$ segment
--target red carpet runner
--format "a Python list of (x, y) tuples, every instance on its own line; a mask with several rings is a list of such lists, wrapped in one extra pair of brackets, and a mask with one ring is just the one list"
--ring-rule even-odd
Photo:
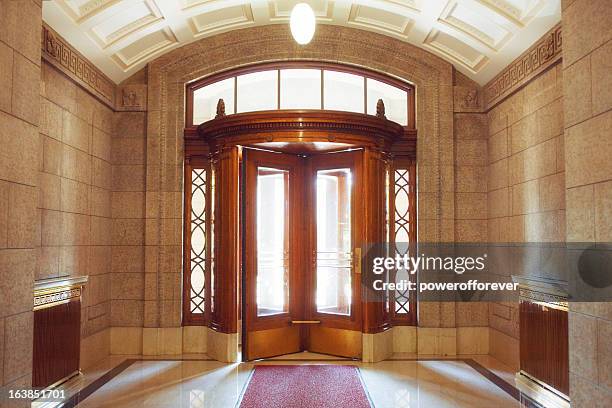
[(358, 370), (355, 366), (323, 365), (257, 365), (243, 396), (240, 408), (344, 408), (370, 408), (371, 406), (360, 379)]

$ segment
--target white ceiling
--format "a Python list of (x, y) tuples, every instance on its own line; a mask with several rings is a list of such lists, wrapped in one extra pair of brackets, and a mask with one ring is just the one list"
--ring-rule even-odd
[(281, 0), (274, 1), (266, 0), (51, 0), (43, 2), (43, 20), (118, 84), (161, 54), (196, 40), (230, 30), (266, 24), (288, 24), (291, 7), (301, 1), (305, 1), (313, 7), (319, 24), (340, 25), (373, 31), (400, 39), (428, 50), (451, 62), (457, 69), (481, 84), (485, 84), (556, 24), (560, 21), (560, 0)]

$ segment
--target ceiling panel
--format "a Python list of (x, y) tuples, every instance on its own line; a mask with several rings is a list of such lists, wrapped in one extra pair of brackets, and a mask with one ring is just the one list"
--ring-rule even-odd
[(141, 61), (150, 59), (151, 56), (160, 54), (160, 52), (176, 44), (178, 41), (170, 29), (164, 28), (159, 30), (154, 31), (135, 41), (123, 48), (117, 51), (113, 56), (119, 65), (126, 68), (137, 64)]
[(319, 21), (331, 22), (333, 17), (334, 1), (328, 0), (310, 0), (306, 1), (302, 0), (280, 0), (276, 1), (268, 0), (269, 19), (273, 22), (288, 22), (289, 20), (291, 11), (296, 4), (304, 2), (311, 6), (315, 15)]
[(494, 51), (498, 51), (512, 35), (511, 28), (493, 11), (476, 3), (470, 3), (463, 1), (451, 0), (440, 16), (439, 21), (468, 35)]
[[(454, 64), (457, 69), (481, 84), (486, 83), (556, 24), (560, 21), (560, 0), (301, 0), (309, 3), (314, 10), (318, 23), (345, 26), (377, 32), (422, 47)], [(158, 56), (175, 48), (217, 33), (259, 25), (288, 23), (291, 10), (300, 0), (51, 0), (43, 2), (43, 20), (116, 82), (121, 82)]]
[(442, 31), (433, 29), (424, 41), (424, 45), (428, 48), (438, 51), (454, 62), (467, 68), (476, 74), (482, 66), (487, 63), (488, 59), (485, 55), (459, 39)]
[(200, 14), (190, 17), (189, 22), (193, 35), (197, 37), (210, 35), (220, 31), (226, 31), (243, 27), (254, 24), (254, 20), (252, 10), (250, 4), (244, 4), (225, 8), (222, 8)]
[(142, 1), (133, 1), (124, 9), (117, 9), (115, 13), (110, 14), (107, 18), (94, 25), (91, 29), (92, 36), (103, 49), (123, 38), (142, 29), (146, 26), (163, 21), (163, 17), (153, 1), (149, 0)]
[(62, 8), (73, 21), (80, 23), (108, 8), (116, 4), (121, 3), (121, 0), (55, 0), (55, 3)]
[(382, 31), (388, 34), (396, 35), (406, 39), (413, 24), (413, 20), (403, 15), (372, 7), (361, 5), (352, 5), (347, 24), (363, 28)]

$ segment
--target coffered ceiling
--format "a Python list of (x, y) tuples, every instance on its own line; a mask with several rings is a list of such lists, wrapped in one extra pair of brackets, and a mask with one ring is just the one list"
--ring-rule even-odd
[(428, 50), (451, 62), (460, 71), (481, 84), (487, 82), (560, 20), (560, 0), (262, 0), (48, 0), (43, 3), (43, 20), (116, 82), (120, 82), (163, 53), (201, 38), (232, 30), (267, 24), (288, 24), (290, 12), (293, 6), (301, 1), (309, 3), (315, 11), (318, 23), (353, 27), (376, 32), (408, 42)]

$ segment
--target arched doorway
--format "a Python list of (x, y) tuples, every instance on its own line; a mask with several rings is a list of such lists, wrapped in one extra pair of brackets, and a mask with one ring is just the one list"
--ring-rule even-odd
[[(253, 359), (306, 350), (356, 358), (362, 355), (361, 333), (377, 333), (396, 324), (415, 324), (415, 298), (407, 293), (390, 293), (383, 299), (369, 294), (362, 284), (361, 258), (365, 247), (375, 243), (416, 240), (414, 89), (408, 84), (355, 68), (329, 64), (293, 63), (274, 66), (269, 64), (226, 73), (189, 85), (185, 137), (185, 227), (183, 324), (205, 324), (215, 330), (231, 332), (238, 325), (233, 316), (241, 317), (243, 333), (243, 358)], [(286, 109), (301, 98), (282, 93), (287, 89), (297, 92), (306, 77), (319, 80), (317, 93), (303, 87), (305, 109)], [(207, 91), (198, 101), (199, 90)], [(352, 96), (352, 100), (345, 104), (342, 99)], [(396, 118), (401, 124), (390, 120), (386, 115)], [(192, 123), (206, 120), (196, 128)]]

